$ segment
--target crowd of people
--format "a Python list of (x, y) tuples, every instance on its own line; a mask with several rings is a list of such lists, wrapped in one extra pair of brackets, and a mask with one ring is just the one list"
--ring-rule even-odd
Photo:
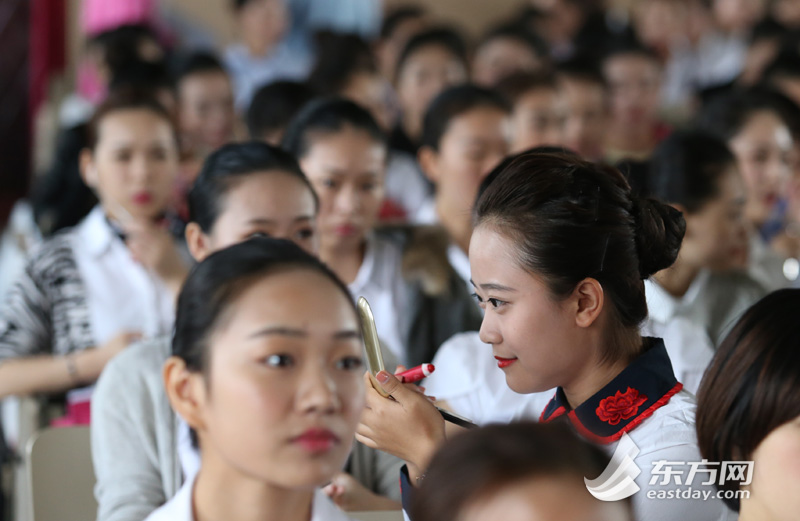
[[(83, 1), (85, 41), (73, 93), (61, 101), (53, 161), (2, 228), (0, 262), (0, 399), (34, 395), (42, 401), (42, 426), (90, 423), (99, 521), (346, 520), (351, 512), (401, 510), (412, 521), (523, 519), (630, 521), (790, 521), (797, 515), (800, 478), (800, 275), (800, 0), (529, 0), (476, 38), (431, 13), (425, 2), (381, 7), (379, 0), (234, 0), (229, 6), (239, 40), (225, 49), (206, 45), (147, 0)], [(371, 304), (387, 370), (367, 376), (356, 300), (362, 295)], [(395, 373), (431, 361), (437, 369), (419, 385), (396, 378)], [(637, 468), (624, 493), (607, 502), (620, 463)], [(5, 414), (3, 442), (18, 450), (14, 422)], [(438, 407), (471, 420), (470, 429), (445, 421)]]

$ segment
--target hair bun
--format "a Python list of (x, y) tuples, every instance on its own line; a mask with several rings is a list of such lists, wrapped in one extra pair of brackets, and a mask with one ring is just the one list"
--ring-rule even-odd
[(655, 273), (672, 265), (678, 256), (686, 225), (682, 213), (673, 207), (662, 203), (654, 199), (647, 199), (634, 197), (632, 211), (635, 222), (635, 238), (637, 251), (639, 259), (639, 273), (642, 279), (646, 279)]

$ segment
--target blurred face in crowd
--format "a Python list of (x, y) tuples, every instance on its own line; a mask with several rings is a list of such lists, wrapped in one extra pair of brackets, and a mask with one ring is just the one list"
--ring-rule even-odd
[(616, 124), (631, 127), (642, 127), (654, 125), (657, 119), (660, 97), (661, 72), (658, 63), (653, 58), (638, 54), (621, 54), (608, 59), (604, 64), (603, 71), (609, 86), (611, 117)]
[(682, 208), (686, 224), (686, 233), (681, 246), (680, 255), (681, 260), (691, 266), (722, 271), (733, 269), (746, 265), (748, 249), (746, 226), (744, 215), (746, 200), (746, 190), (736, 165), (730, 165), (718, 180), (717, 194), (694, 212), (688, 212)]
[(623, 502), (604, 502), (595, 498), (588, 492), (581, 476), (575, 475), (558, 475), (543, 477), (534, 477), (517, 481), (503, 487), (491, 494), (485, 494), (483, 498), (470, 502), (457, 517), (457, 521), (486, 521), (500, 519), (507, 521), (559, 521), (568, 519), (572, 521), (631, 521), (630, 511)]
[(320, 198), (319, 227), (321, 246), (327, 250), (353, 251), (362, 247), (366, 235), (375, 225), (383, 198), (387, 148), (363, 130), (346, 127), (342, 130), (331, 134), (323, 134), (312, 137), (312, 142), (305, 156), (300, 159), (300, 164)]
[(751, 29), (765, 14), (766, 6), (766, 0), (714, 0), (712, 6), (712, 11), (714, 18), (721, 29), (727, 32), (738, 33), (744, 33)]
[(641, 0), (633, 4), (633, 20), (636, 31), (643, 44), (660, 52), (668, 52), (671, 46), (687, 34), (687, 24), (689, 20), (689, 9), (688, 2), (669, 0)]
[(425, 29), (427, 22), (425, 18), (421, 16), (419, 17), (409, 17), (398, 23), (395, 27), (393, 32), (386, 38), (380, 41), (376, 51), (376, 57), (379, 63), (379, 66), (384, 78), (393, 79), (395, 74), (398, 58), (404, 47), (413, 36)]
[(197, 223), (189, 223), (186, 233), (187, 243), (194, 259), (201, 260), (213, 252), (254, 237), (268, 237), (291, 240), (310, 254), (316, 254), (317, 248), (316, 223), (316, 210), (314, 198), (308, 186), (296, 177), (279, 169), (246, 175), (235, 182), (221, 199), (220, 213), (208, 233), (203, 232)]
[(115, 110), (105, 115), (97, 124), (97, 143), (93, 150), (84, 150), (81, 157), (82, 174), (85, 182), (95, 191), (106, 213), (113, 218), (123, 221), (130, 219), (152, 219), (160, 216), (169, 203), (178, 170), (178, 148), (172, 124), (160, 114), (145, 108)]
[(764, 224), (773, 214), (790, 178), (793, 143), (789, 130), (777, 114), (767, 109), (753, 113), (739, 132), (728, 143), (736, 158), (747, 189), (747, 204), (745, 208), (746, 220), (758, 227)]
[(248, 0), (237, 12), (241, 36), (251, 53), (257, 56), (267, 52), (281, 41), (289, 27), (290, 21), (290, 14), (285, 0)]
[(211, 152), (233, 139), (235, 118), (232, 87), (228, 76), (222, 71), (207, 71), (186, 76), (178, 85), (179, 113), (179, 125), (182, 138), (190, 148), (206, 152)]
[(601, 84), (581, 79), (564, 77), (560, 83), (566, 99), (567, 112), (564, 144), (588, 160), (599, 160), (603, 155), (604, 141), (608, 116), (607, 107), (606, 90)]
[(361, 71), (352, 76), (339, 94), (367, 109), (385, 132), (389, 132), (394, 124), (394, 119), (389, 101), (391, 85), (377, 72)]
[(771, 8), (771, 12), (776, 21), (787, 27), (794, 28), (800, 26), (800, 1), (796, 0), (773, 0)]
[(437, 207), (469, 216), (475, 201), (480, 184), (486, 176), (509, 152), (509, 118), (506, 112), (495, 107), (475, 107), (451, 119), (439, 143), (438, 151), (425, 147), (420, 150), (420, 163), (426, 175), (436, 186)]
[(523, 72), (534, 72), (545, 67), (544, 61), (525, 43), (513, 38), (505, 37), (496, 37), (486, 42), (476, 50), (472, 66), (473, 80), (476, 84), (490, 88), (496, 86), (498, 82), (514, 73)]
[[(285, 491), (312, 491), (328, 482), (345, 465), (364, 404), (362, 346), (358, 319), (348, 296), (327, 277), (311, 269), (284, 268), (250, 281), (233, 300), (208, 338), (208, 363), (205, 371), (188, 372), (182, 360), (173, 357), (166, 363), (165, 380), (172, 405), (199, 436), (203, 472), (251, 490), (266, 486)], [(281, 305), (263, 305), (267, 301)]]
[(419, 49), (408, 57), (398, 72), (396, 88), (399, 100), (406, 117), (413, 118), (421, 123), (423, 115), (431, 101), (446, 88), (467, 81), (468, 76), (465, 64), (456, 56), (443, 46), (435, 45), (430, 45)]
[(543, 88), (531, 89), (520, 96), (514, 105), (511, 120), (511, 134), (512, 138), (511, 153), (518, 153), (531, 148), (544, 145), (564, 145), (564, 139), (567, 107), (564, 96), (551, 87), (541, 87)]

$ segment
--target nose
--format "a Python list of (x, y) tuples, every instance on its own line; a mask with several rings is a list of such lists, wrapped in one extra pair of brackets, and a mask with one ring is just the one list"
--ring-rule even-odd
[(479, 332), (479, 337), (481, 341), (487, 344), (495, 345), (502, 342), (502, 337), (493, 320), (491, 311), (485, 311), (484, 314), (482, 323)]
[(143, 181), (147, 181), (150, 176), (151, 169), (149, 161), (145, 154), (138, 154), (132, 159), (131, 172), (135, 180), (140, 182)]
[(336, 381), (325, 367), (316, 367), (303, 372), (301, 376), (301, 381), (299, 385), (298, 398), (298, 406), (300, 410), (307, 413), (328, 414), (338, 411), (341, 407), (341, 401), (337, 391)]
[(361, 198), (354, 186), (346, 186), (337, 194), (336, 201), (336, 207), (339, 212), (346, 215), (352, 215), (358, 213), (361, 207)]

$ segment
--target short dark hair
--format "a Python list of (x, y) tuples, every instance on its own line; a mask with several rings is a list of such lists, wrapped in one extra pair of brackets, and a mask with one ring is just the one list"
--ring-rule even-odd
[(166, 121), (172, 129), (177, 144), (177, 134), (175, 123), (169, 112), (156, 98), (153, 90), (133, 87), (125, 87), (111, 92), (95, 111), (87, 127), (87, 148), (94, 151), (99, 139), (99, 129), (102, 122), (107, 116), (118, 112), (132, 110), (144, 110), (152, 113)]
[[(573, 481), (576, 487), (584, 488), (584, 477), (595, 478), (601, 474), (611, 459), (600, 448), (581, 439), (565, 423), (549, 423), (520, 422), (503, 425), (491, 425), (467, 431), (447, 443), (434, 456), (419, 488), (415, 489), (411, 497), (410, 517), (417, 521), (453, 521), (460, 518), (467, 506), (497, 493), (499, 489), (533, 478), (565, 477)], [(630, 510), (630, 499), (626, 504)]]
[(632, 355), (626, 342), (648, 316), (643, 280), (672, 264), (677, 257), (685, 230), (684, 218), (676, 209), (652, 199), (642, 199), (633, 195), (624, 176), (614, 167), (586, 162), (573, 153), (551, 153), (532, 151), (519, 154), (505, 164), (505, 168), (495, 173), (479, 198), (475, 207), (476, 225), (488, 225), (517, 244), (521, 268), (542, 278), (556, 300), (569, 296), (579, 282), (588, 277), (596, 279), (602, 286), (614, 314), (603, 360), (620, 360)]
[(395, 73), (395, 78), (399, 77), (407, 61), (420, 50), (429, 47), (439, 47), (445, 49), (468, 68), (467, 53), (467, 49), (466, 44), (462, 36), (455, 29), (444, 27), (430, 28), (413, 36), (406, 44), (399, 56), (396, 66)]
[(280, 130), (285, 130), (294, 116), (298, 113), (301, 108), (314, 98), (315, 92), (307, 84), (294, 81), (281, 80), (263, 86), (258, 89), (252, 99), (246, 114), (246, 121), (250, 139), (261, 139), (268, 133)]
[(646, 180), (646, 190), (650, 196), (669, 204), (680, 204), (689, 213), (697, 212), (708, 202), (719, 194), (721, 177), (732, 167), (736, 166), (736, 158), (723, 140), (703, 131), (690, 130), (674, 132), (657, 147), (651, 159)]
[(186, 78), (193, 75), (208, 73), (219, 73), (227, 75), (227, 71), (217, 56), (210, 52), (204, 51), (196, 52), (174, 58), (172, 70), (175, 83), (177, 86)]
[(163, 62), (152, 62), (139, 60), (135, 60), (128, 63), (123, 67), (116, 71), (111, 78), (109, 85), (109, 90), (111, 91), (128, 88), (157, 91), (162, 89), (166, 89), (173, 93), (175, 92), (175, 85), (165, 63)]
[(524, 95), (533, 90), (557, 90), (557, 82), (555, 76), (549, 73), (529, 73), (523, 72), (513, 74), (501, 80), (496, 87), (496, 90), (506, 98), (512, 105), (517, 103)]
[(317, 56), (315, 65), (308, 78), (309, 85), (318, 93), (322, 95), (335, 95), (340, 93), (355, 74), (364, 72), (377, 73), (377, 66), (368, 43), (356, 34), (343, 34), (326, 31), (316, 34), (317, 44)]
[[(785, 289), (771, 293), (747, 310), (721, 344), (703, 378), (697, 396), (696, 428), (699, 448), (703, 458), (716, 462), (750, 460), (758, 445), (776, 428), (800, 416), (800, 322), (797, 318), (797, 311), (800, 307), (800, 289)], [(740, 482), (728, 480), (722, 486), (716, 485), (722, 490), (737, 490)], [(738, 511), (738, 500), (724, 500), (732, 508)]]
[(140, 45), (143, 40), (150, 40), (156, 43), (159, 41), (153, 29), (143, 24), (127, 24), (103, 32), (91, 38), (88, 45), (100, 49), (103, 55), (103, 60), (109, 69), (113, 77), (133, 62), (141, 61), (140, 50)]
[(719, 95), (708, 102), (699, 113), (696, 123), (697, 127), (715, 135), (727, 143), (741, 132), (754, 114), (765, 111), (773, 113), (791, 127), (790, 123), (779, 109), (778, 94), (768, 89), (759, 87), (743, 90), (736, 90)]
[(465, 84), (446, 89), (433, 100), (426, 111), (423, 121), (423, 129), (421, 139), (421, 145), (438, 150), (442, 138), (446, 132), (452, 120), (461, 115), (477, 108), (487, 107), (494, 108), (507, 113), (511, 111), (510, 104), (496, 91), (484, 88), (471, 84)]
[(380, 32), (380, 39), (384, 40), (391, 37), (399, 26), (399, 25), (408, 20), (426, 17), (426, 11), (421, 7), (417, 5), (405, 5), (388, 12), (383, 21)]
[(602, 64), (604, 65), (611, 59), (622, 56), (635, 56), (642, 57), (657, 64), (660, 68), (662, 62), (658, 55), (654, 51), (637, 40), (628, 38), (626, 38), (614, 42), (607, 47), (602, 57)]
[(596, 60), (589, 55), (583, 54), (574, 57), (559, 64), (556, 68), (557, 77), (575, 81), (595, 84), (605, 90), (607, 89), (608, 85)]
[(305, 157), (311, 147), (313, 135), (335, 134), (347, 128), (351, 128), (365, 132), (376, 142), (388, 149), (387, 137), (373, 117), (368, 111), (357, 104), (343, 98), (333, 97), (314, 100), (305, 106), (297, 115), (289, 125), (283, 143), (284, 148), (293, 154), (299, 159)]
[(308, 188), (312, 195), (317, 209), (319, 204), (317, 195), (294, 157), (286, 151), (259, 141), (227, 144), (208, 156), (187, 197), (190, 221), (197, 223), (204, 232), (209, 233), (220, 215), (224, 198), (231, 189), (243, 179), (254, 174), (270, 171), (277, 171), (296, 178)]
[(202, 372), (208, 370), (210, 358), (208, 341), (226, 311), (253, 280), (280, 273), (282, 269), (305, 269), (319, 273), (331, 281), (343, 294), (357, 316), (356, 309), (346, 285), (322, 262), (289, 240), (259, 237), (247, 240), (211, 254), (192, 269), (184, 284), (178, 297), (175, 326), (172, 341), (172, 355), (183, 359), (189, 371)]
[(521, 43), (540, 59), (549, 59), (550, 53), (548, 46), (545, 40), (532, 30), (520, 23), (506, 23), (491, 29), (482, 37), (476, 48), (479, 48), (494, 40), (503, 39), (513, 40)]

